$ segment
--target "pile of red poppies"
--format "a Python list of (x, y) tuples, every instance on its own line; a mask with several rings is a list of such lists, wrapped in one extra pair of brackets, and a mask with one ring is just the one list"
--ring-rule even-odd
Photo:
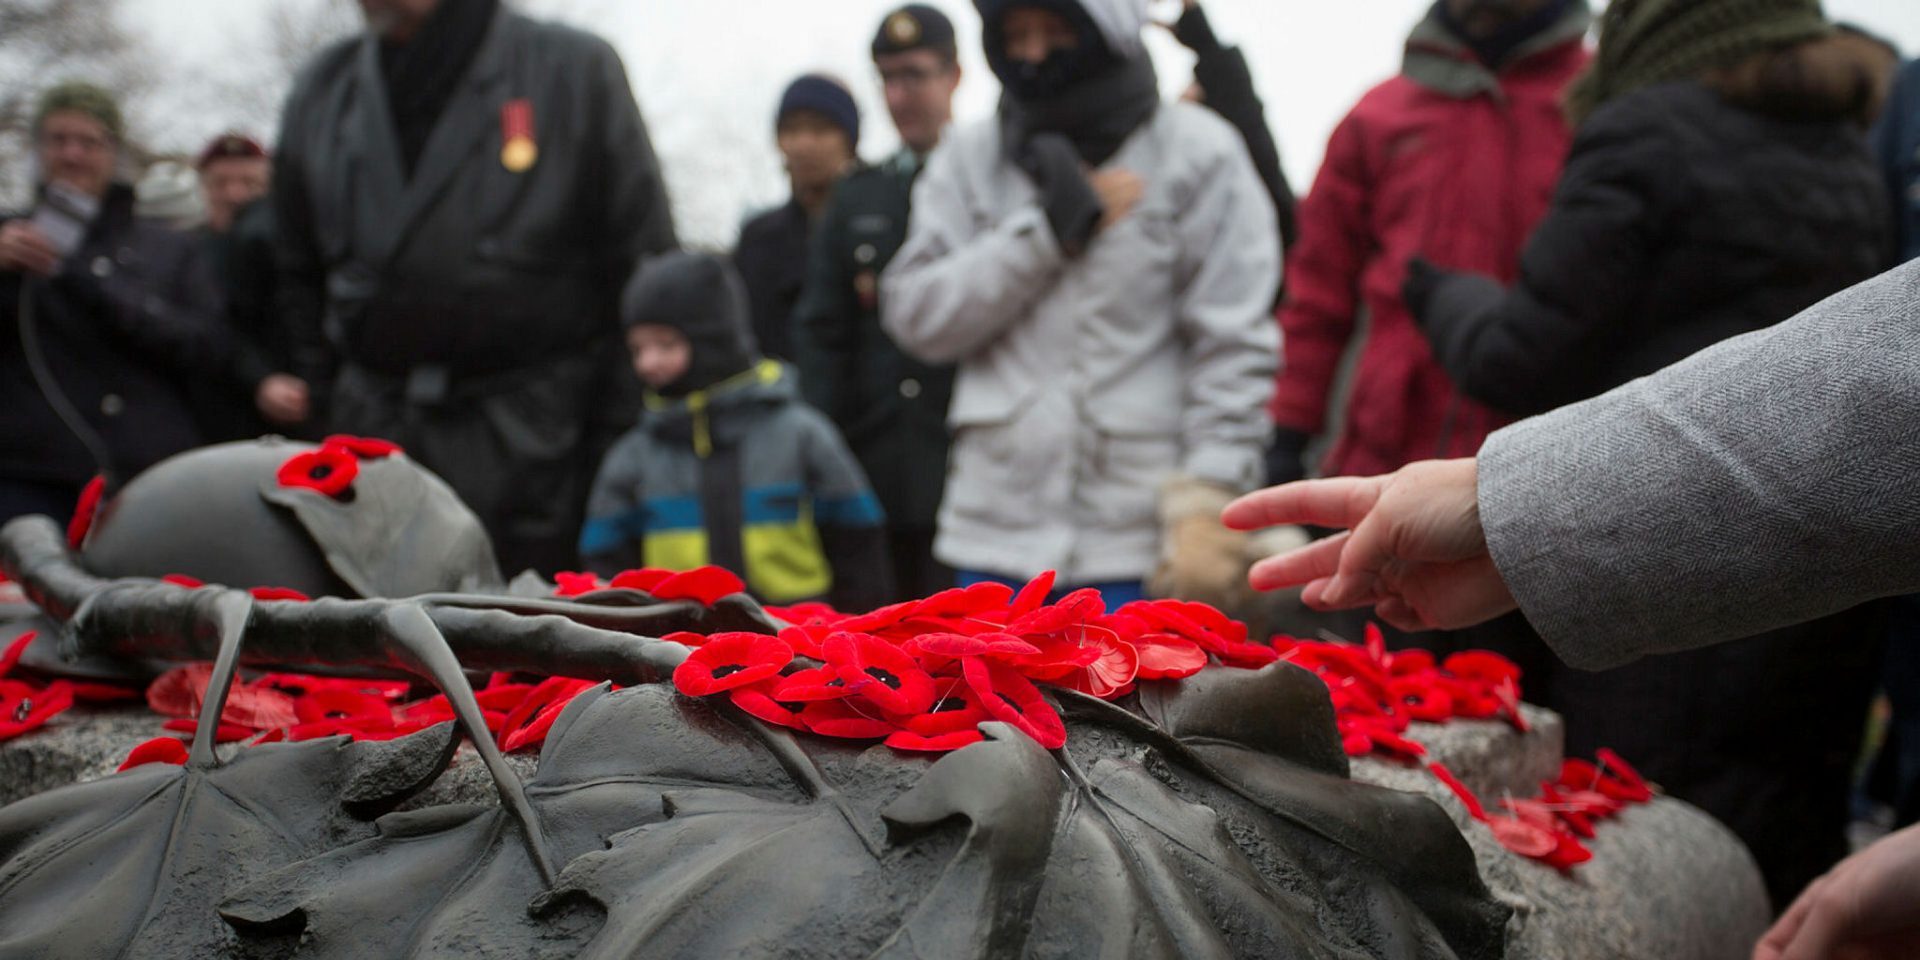
[(1273, 643), (1282, 659), (1314, 672), (1328, 685), (1345, 751), (1352, 756), (1378, 754), (1406, 759), (1424, 756), (1424, 746), (1404, 736), (1413, 721), (1442, 723), (1455, 719), (1501, 719), (1523, 733), (1529, 728), (1520, 708), (1519, 668), (1505, 657), (1486, 651), (1464, 651), (1439, 660), (1425, 650), (1388, 651), (1378, 627), (1368, 624), (1363, 645), (1275, 637)]
[[(405, 680), (325, 678), (299, 674), (275, 673), (232, 683), (215, 732), (215, 742), (255, 744), (345, 736), (358, 740), (389, 740), (454, 719), (453, 707), (443, 694), (410, 699), (416, 688)], [(485, 723), (503, 750), (510, 752), (539, 746), (571, 697), (596, 684), (586, 680), (555, 676), (531, 683), (507, 674), (494, 674), (476, 696)], [(162, 727), (180, 736), (160, 737), (136, 747), (121, 770), (145, 762), (184, 762), (184, 741), (196, 733), (213, 670), (205, 662), (178, 667), (155, 680), (145, 692), (149, 708), (170, 718)]]
[(1112, 700), (1129, 693), (1138, 680), (1182, 678), (1212, 663), (1255, 668), (1280, 658), (1273, 646), (1247, 642), (1246, 627), (1204, 604), (1173, 600), (1137, 601), (1109, 612), (1097, 590), (1077, 590), (1049, 605), (1055, 575), (1048, 571), (1018, 590), (998, 583), (982, 583), (852, 616), (815, 603), (769, 611), (795, 625), (774, 636), (753, 633), (677, 634), (665, 638), (695, 648), (673, 676), (677, 689), (690, 696), (726, 695), (741, 709), (767, 722), (832, 737), (879, 740), (902, 750), (948, 751), (980, 741), (979, 722), (1005, 721), (1051, 749), (1065, 744), (1065, 725), (1035, 684), (1049, 684)]
[(1648, 802), (1654, 797), (1653, 791), (1635, 769), (1611, 750), (1598, 750), (1598, 764), (1578, 759), (1564, 760), (1558, 781), (1542, 782), (1536, 798), (1504, 798), (1499, 801), (1500, 812), (1489, 812), (1471, 790), (1443, 765), (1433, 763), (1428, 769), (1454, 792), (1474, 819), (1486, 824), (1498, 842), (1511, 851), (1565, 871), (1592, 858), (1592, 853), (1582, 841), (1596, 837), (1596, 824), (1612, 817), (1629, 805)]

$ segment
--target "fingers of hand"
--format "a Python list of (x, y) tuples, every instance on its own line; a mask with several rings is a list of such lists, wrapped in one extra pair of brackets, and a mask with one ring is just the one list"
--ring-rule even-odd
[(1382, 478), (1341, 477), (1290, 483), (1248, 494), (1228, 505), (1222, 513), (1222, 521), (1232, 529), (1250, 530), (1282, 524), (1298, 524), (1351, 529), (1367, 516), (1377, 501), (1382, 484)]
[(1338, 567), (1339, 556), (1349, 535), (1343, 533), (1257, 562), (1249, 572), (1248, 581), (1256, 590), (1271, 590), (1305, 584), (1332, 575)]

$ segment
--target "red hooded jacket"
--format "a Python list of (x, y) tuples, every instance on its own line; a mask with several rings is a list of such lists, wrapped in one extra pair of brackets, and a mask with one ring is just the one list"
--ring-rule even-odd
[(1315, 436), (1325, 431), (1338, 368), (1362, 317), (1369, 318), (1340, 432), (1323, 469), (1328, 476), (1386, 473), (1415, 460), (1471, 456), (1505, 419), (1461, 394), (1432, 358), (1426, 339), (1415, 326), (1399, 294), (1408, 261), (1418, 255), (1441, 267), (1485, 274), (1510, 283), (1529, 232), (1547, 209), (1571, 139), (1561, 108), (1561, 92), (1589, 60), (1582, 40), (1592, 18), (1585, 2), (1575, 2), (1561, 20), (1518, 49), (1495, 74), (1431, 16), (1409, 36), (1403, 73), (1370, 90), (1333, 132), (1316, 182), (1299, 208), (1300, 239), (1287, 257), (1287, 298), (1280, 311), (1284, 359), (1270, 412), (1276, 425)]

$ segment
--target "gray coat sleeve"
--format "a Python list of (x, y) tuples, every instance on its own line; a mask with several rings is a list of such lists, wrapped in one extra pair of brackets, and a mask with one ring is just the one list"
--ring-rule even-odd
[(1480, 454), (1478, 502), (1493, 558), (1528, 619), (1561, 657), (1575, 666), (1604, 669), (1642, 656), (1712, 644), (1823, 616), (1874, 598), (1920, 590), (1920, 262), (1833, 296), (1781, 325), (1722, 343), (1666, 370), (1591, 400), (1509, 427), (1490, 438)]

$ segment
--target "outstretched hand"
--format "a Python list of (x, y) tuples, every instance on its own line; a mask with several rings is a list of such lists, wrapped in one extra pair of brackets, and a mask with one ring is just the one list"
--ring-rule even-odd
[(1848, 858), (1804, 891), (1755, 948), (1754, 960), (1890, 960), (1920, 956), (1920, 825), (1890, 835)]
[(1493, 563), (1478, 514), (1476, 460), (1416, 462), (1388, 476), (1301, 481), (1259, 491), (1236, 500), (1225, 509), (1221, 519), (1230, 528), (1248, 531), (1287, 523), (1339, 528), (1346, 532), (1258, 562), (1248, 576), (1252, 586), (1263, 591), (1303, 585), (1302, 601), (1314, 609), (1331, 610), (1375, 606), (1378, 617), (1402, 630), (1456, 629), (1477, 624), (1514, 610), (1517, 605)]

